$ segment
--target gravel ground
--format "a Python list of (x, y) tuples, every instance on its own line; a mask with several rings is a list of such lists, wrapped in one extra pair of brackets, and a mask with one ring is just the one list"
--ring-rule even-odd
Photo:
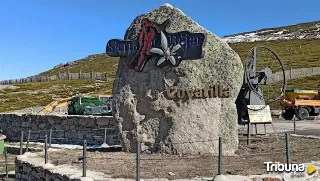
[[(223, 157), (223, 174), (240, 175), (245, 175), (262, 174), (266, 173), (266, 167), (263, 162), (270, 161), (276, 161), (285, 163), (285, 146), (284, 137), (280, 136), (278, 141), (275, 136), (256, 136), (249, 147), (244, 139), (240, 139), (239, 149), (236, 156), (227, 156)], [(217, 157), (209, 155), (203, 156), (174, 156), (141, 154), (141, 177), (146, 179), (151, 178), (166, 178), (170, 179), (191, 178), (198, 176), (205, 177), (214, 177), (217, 173)], [(88, 160), (87, 165), (89, 170), (99, 171), (117, 178), (135, 178), (135, 154), (119, 152), (88, 152)], [(313, 161), (319, 159), (320, 151), (320, 140), (314, 139), (290, 137), (291, 147), (291, 158), (293, 163), (301, 163)], [(54, 165), (70, 164), (81, 168), (81, 163), (77, 163), (78, 158), (82, 155), (82, 150), (66, 150), (59, 152), (49, 152), (49, 159)]]
[[(320, 120), (305, 120), (303, 121), (296, 121), (296, 134), (305, 135), (309, 135), (320, 136)], [(282, 134), (286, 132), (290, 133), (290, 134), (294, 133), (294, 122), (292, 121), (286, 121), (282, 119), (275, 119), (274, 117), (274, 123), (273, 123), (277, 134)], [(264, 133), (264, 126), (262, 125), (257, 125), (257, 129), (259, 135)], [(238, 126), (240, 134), (241, 133), (246, 133), (247, 127), (248, 126)], [(267, 133), (271, 133), (270, 134), (274, 133), (271, 124), (267, 124), (269, 125), (266, 125)], [(255, 133), (255, 126), (253, 126), (252, 133)]]

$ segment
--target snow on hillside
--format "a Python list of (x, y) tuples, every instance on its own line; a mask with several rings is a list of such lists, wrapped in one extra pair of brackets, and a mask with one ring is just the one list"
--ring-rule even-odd
[[(301, 28), (296, 31), (292, 31), (288, 30), (284, 27), (283, 29), (279, 28), (252, 32), (235, 35), (227, 36), (221, 38), (228, 43), (246, 42), (265, 41), (278, 40), (299, 39), (310, 39), (319, 38), (320, 40), (320, 23), (318, 23), (305, 29)], [(288, 26), (291, 27), (293, 26)]]

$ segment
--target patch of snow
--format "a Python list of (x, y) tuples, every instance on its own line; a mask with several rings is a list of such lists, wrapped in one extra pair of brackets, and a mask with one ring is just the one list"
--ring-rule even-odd
[(276, 40), (278, 38), (274, 37), (269, 37), (267, 40), (267, 41)]
[(271, 34), (277, 35), (281, 35), (285, 32), (283, 30), (275, 33), (273, 33)]
[[(224, 37), (220, 38), (222, 39), (227, 43), (249, 42), (262, 41), (282, 40), (299, 39), (305, 39), (316, 38), (320, 38), (320, 37), (318, 33), (302, 32), (293, 32), (288, 34), (284, 34), (284, 32), (287, 30), (283, 30), (278, 32), (267, 35), (260, 35), (256, 33), (250, 33), (239, 35)], [(320, 31), (320, 27), (319, 29), (316, 31)]]
[(305, 38), (305, 35), (301, 35), (297, 38), (301, 39)]
[(256, 38), (252, 38), (251, 41), (260, 41), (261, 39), (262, 38), (254, 37)]
[(275, 31), (273, 30), (266, 30), (259, 32), (260, 33), (265, 33)]

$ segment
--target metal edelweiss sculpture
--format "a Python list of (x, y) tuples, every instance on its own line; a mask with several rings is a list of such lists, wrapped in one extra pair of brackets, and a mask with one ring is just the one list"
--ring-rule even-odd
[[(153, 53), (163, 56), (157, 61), (157, 66), (158, 66), (162, 65), (165, 61), (169, 60), (173, 66), (176, 66), (177, 64), (176, 58), (177, 59), (181, 58), (181, 56), (178, 56), (178, 58), (174, 57), (178, 54), (176, 53), (181, 47), (180, 43), (172, 47), (172, 44), (169, 48), (168, 46), (168, 42), (167, 38), (163, 32), (161, 30), (161, 45), (162, 49), (156, 48), (152, 48), (151, 47), (150, 52)], [(183, 46), (183, 41), (182, 44)]]
[(173, 66), (178, 66), (182, 60), (192, 60), (201, 59), (204, 55), (204, 46), (206, 38), (205, 34), (199, 33), (192, 33), (185, 31), (174, 33), (167, 33), (165, 30), (171, 21), (167, 20), (162, 23), (163, 24), (158, 24), (147, 19), (143, 19), (141, 22), (141, 29), (138, 40), (125, 40), (113, 39), (108, 41), (106, 48), (106, 52), (109, 56), (116, 57), (127, 57), (129, 60), (128, 65), (133, 68), (137, 71), (142, 71), (148, 61), (152, 58), (158, 58), (156, 65), (159, 68), (170, 64)]

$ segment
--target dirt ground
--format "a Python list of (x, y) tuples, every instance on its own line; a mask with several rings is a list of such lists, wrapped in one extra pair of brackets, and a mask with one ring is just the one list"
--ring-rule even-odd
[[(269, 161), (277, 161), (282, 163), (286, 163), (285, 144), (284, 136), (280, 136), (278, 141), (275, 136), (256, 136), (249, 147), (244, 138), (240, 138), (239, 150), (237, 152), (237, 156), (227, 156), (223, 157), (223, 174), (239, 174), (244, 175), (261, 174), (266, 173), (266, 167), (264, 162)], [(198, 176), (203, 177), (214, 177), (218, 171), (217, 165), (218, 161), (217, 157), (209, 155), (205, 156), (176, 156), (154, 155), (141, 154), (141, 177), (146, 179), (151, 178), (166, 178), (170, 179), (191, 178)], [(135, 154), (119, 152), (88, 152), (87, 166), (89, 170), (99, 171), (117, 178), (135, 178)], [(320, 140), (307, 138), (290, 137), (291, 163), (302, 163), (312, 161), (318, 161), (320, 153)], [(78, 158), (82, 156), (82, 150), (68, 150), (61, 152), (50, 152), (49, 159), (52, 163), (58, 165), (65, 164), (69, 164), (82, 167), (82, 163), (77, 163)]]

